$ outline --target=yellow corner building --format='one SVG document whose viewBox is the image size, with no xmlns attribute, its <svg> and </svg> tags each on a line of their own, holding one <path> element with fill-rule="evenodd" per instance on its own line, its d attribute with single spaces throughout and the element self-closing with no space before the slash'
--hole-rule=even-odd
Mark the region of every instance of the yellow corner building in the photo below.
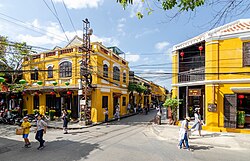
<svg viewBox="0 0 250 161">
<path fill-rule="evenodd" d="M 23 77 L 28 83 L 24 96 L 24 106 L 28 111 L 29 115 L 36 110 L 43 114 L 51 110 L 55 110 L 55 115 L 60 118 L 62 109 L 66 109 L 71 111 L 71 117 L 77 119 L 79 116 L 80 106 L 80 102 L 78 94 L 79 90 L 83 88 L 79 86 L 81 80 L 84 87 L 85 83 L 83 78 L 82 80 L 80 74 L 81 68 L 82 58 L 85 54 L 82 50 L 82 39 L 76 36 L 75 36 L 66 47 L 62 48 L 58 47 L 51 51 L 32 55 L 30 58 L 23 62 L 23 70 L 31 72 L 24 73 Z M 119 56 L 120 49 L 116 47 L 107 48 L 98 42 L 93 42 L 91 45 L 91 49 L 89 67 L 92 82 L 88 89 L 87 95 L 88 97 L 88 104 L 91 108 L 91 118 L 92 122 L 99 122 L 104 121 L 104 108 L 108 108 L 109 114 L 109 119 L 114 118 L 115 107 L 119 102 L 120 110 L 120 114 L 123 115 L 127 113 L 126 109 L 128 102 L 128 93 L 127 88 L 129 81 L 129 71 L 128 62 Z"/>
<path fill-rule="evenodd" d="M 194 117 L 194 108 L 200 108 L 202 118 L 204 122 L 204 129 L 215 131 L 240 132 L 245 133 L 250 133 L 250 19 L 241 19 L 206 32 L 198 36 L 178 44 L 173 47 L 172 59 L 173 63 L 172 69 L 173 73 L 172 84 L 172 96 L 177 97 L 183 102 L 179 105 L 178 116 L 180 120 L 181 120 L 187 116 Z"/>
</svg>

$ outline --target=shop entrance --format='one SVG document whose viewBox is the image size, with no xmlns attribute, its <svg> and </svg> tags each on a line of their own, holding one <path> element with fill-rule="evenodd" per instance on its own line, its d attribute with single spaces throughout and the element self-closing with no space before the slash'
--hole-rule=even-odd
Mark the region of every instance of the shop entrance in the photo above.
<svg viewBox="0 0 250 161">
<path fill-rule="evenodd" d="M 250 128 L 250 94 L 237 94 L 237 127 L 242 128 Z"/>
</svg>

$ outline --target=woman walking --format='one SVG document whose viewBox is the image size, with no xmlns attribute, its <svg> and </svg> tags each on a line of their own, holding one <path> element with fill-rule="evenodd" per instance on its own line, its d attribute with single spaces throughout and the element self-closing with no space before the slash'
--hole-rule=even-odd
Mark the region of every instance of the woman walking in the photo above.
<svg viewBox="0 0 250 161">
<path fill-rule="evenodd" d="M 185 144 L 188 151 L 190 151 L 188 141 L 188 135 L 187 137 L 188 133 L 189 128 L 188 130 L 188 124 L 190 121 L 190 117 L 186 117 L 186 119 L 182 121 L 181 127 L 179 133 L 179 138 L 180 136 L 179 140 L 180 140 L 178 147 L 180 149 L 182 149 L 182 146 L 185 140 Z"/>
<path fill-rule="evenodd" d="M 201 136 L 202 124 L 200 112 L 200 108 L 196 108 L 195 111 L 195 115 L 194 113 L 195 119 L 195 121 L 193 127 L 191 128 L 195 130 L 193 131 L 198 130 L 199 134 L 199 136 Z"/>
</svg>

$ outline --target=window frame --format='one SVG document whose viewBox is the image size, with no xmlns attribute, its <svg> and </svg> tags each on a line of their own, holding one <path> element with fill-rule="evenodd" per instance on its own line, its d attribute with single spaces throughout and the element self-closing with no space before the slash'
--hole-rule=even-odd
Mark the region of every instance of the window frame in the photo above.
<svg viewBox="0 0 250 161">
<path fill-rule="evenodd" d="M 243 67 L 249 67 L 250 65 L 250 42 L 243 42 L 242 47 L 242 57 L 243 61 L 242 59 Z"/>
<path fill-rule="evenodd" d="M 59 77 L 61 78 L 72 77 L 72 63 L 69 61 L 65 61 L 59 64 Z"/>
<path fill-rule="evenodd" d="M 108 108 L 108 101 L 109 97 L 107 96 L 102 96 L 102 108 Z"/>
<path fill-rule="evenodd" d="M 47 68 L 48 72 L 48 77 L 46 78 L 53 78 L 53 68 L 54 67 L 50 66 Z"/>
<path fill-rule="evenodd" d="M 103 77 L 108 78 L 109 77 L 108 68 L 109 68 L 107 64 L 104 64 L 103 67 Z"/>
<path fill-rule="evenodd" d="M 35 69 L 34 72 L 33 72 L 30 74 L 31 80 L 38 80 L 38 69 Z"/>
<path fill-rule="evenodd" d="M 114 66 L 113 69 L 113 80 L 120 81 L 120 69 L 116 66 Z"/>
<path fill-rule="evenodd" d="M 123 83 L 126 83 L 126 79 L 127 75 L 124 71 L 123 76 Z"/>
</svg>

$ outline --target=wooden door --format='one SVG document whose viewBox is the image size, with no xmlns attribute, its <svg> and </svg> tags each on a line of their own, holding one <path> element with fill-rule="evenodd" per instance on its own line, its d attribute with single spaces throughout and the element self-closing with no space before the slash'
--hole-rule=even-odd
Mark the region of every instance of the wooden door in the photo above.
<svg viewBox="0 0 250 161">
<path fill-rule="evenodd" d="M 227 94 L 229 95 L 224 95 L 224 127 L 227 128 L 236 128 L 237 116 L 237 99 L 236 94 Z"/>
</svg>

